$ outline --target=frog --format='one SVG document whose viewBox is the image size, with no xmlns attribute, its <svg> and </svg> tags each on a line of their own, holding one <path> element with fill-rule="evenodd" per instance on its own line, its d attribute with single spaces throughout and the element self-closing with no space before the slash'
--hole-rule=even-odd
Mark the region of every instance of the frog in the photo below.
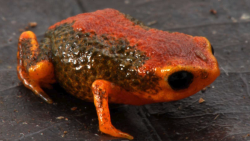
<svg viewBox="0 0 250 141">
<path fill-rule="evenodd" d="M 52 84 L 57 83 L 68 93 L 85 101 L 93 102 L 96 109 L 99 125 L 99 130 L 104 133 L 119 138 L 133 139 L 133 136 L 114 127 L 111 121 L 109 107 L 109 103 L 136 105 L 142 105 L 156 103 L 175 101 L 188 97 L 198 92 L 213 82 L 220 74 L 218 63 L 214 55 L 214 50 L 207 38 L 200 36 L 193 36 L 182 33 L 164 31 L 146 26 L 138 20 L 117 10 L 109 8 L 92 12 L 79 14 L 56 23 L 48 28 L 41 42 L 39 44 L 35 34 L 31 31 L 26 31 L 21 34 L 18 41 L 17 62 L 17 72 L 19 80 L 30 90 L 49 104 L 53 103 L 52 99 L 44 92 L 43 88 L 52 88 Z"/>
</svg>

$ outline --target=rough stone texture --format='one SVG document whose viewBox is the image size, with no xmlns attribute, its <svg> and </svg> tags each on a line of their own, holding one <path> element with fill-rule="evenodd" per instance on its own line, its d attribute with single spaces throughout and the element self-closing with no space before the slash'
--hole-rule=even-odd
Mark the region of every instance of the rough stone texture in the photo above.
<svg viewBox="0 0 250 141">
<path fill-rule="evenodd" d="M 30 29 L 36 33 L 40 40 L 48 27 L 56 22 L 78 13 L 100 9 L 108 8 L 114 8 L 141 20 L 152 27 L 164 30 L 184 32 L 188 34 L 207 37 L 211 42 L 215 49 L 215 55 L 219 61 L 221 72 L 221 76 L 203 93 L 199 93 L 193 96 L 183 100 L 174 102 L 154 104 L 142 106 L 114 105 L 110 105 L 112 121 L 117 128 L 129 133 L 135 137 L 135 140 L 205 140 L 209 141 L 214 140 L 250 140 L 250 126 L 250 89 L 249 91 L 250 73 L 249 57 L 250 55 L 250 1 L 246 0 L 232 0 L 224 1 L 212 0 L 208 1 L 184 0 L 168 0 L 164 1 L 160 0 L 126 0 L 122 1 L 110 0 L 101 1 L 97 0 L 88 0 L 68 1 L 54 0 L 46 1 L 38 0 L 34 1 L 30 0 L 17 1 L 13 0 L 0 0 L 0 119 L 0 140 L 42 141 L 47 140 L 120 140 L 100 133 L 98 130 L 98 124 L 96 112 L 93 103 L 85 102 L 75 98 L 56 86 L 54 90 L 46 90 L 57 104 L 49 105 L 45 103 L 22 85 L 17 78 L 16 71 L 16 62 L 17 40 L 20 34 L 19 29 L 24 29 L 30 22 L 34 21 L 38 23 L 37 27 Z M 210 9 L 215 9 L 217 12 L 216 16 L 210 13 Z M 206 101 L 199 104 L 198 100 L 202 97 Z M 73 107 L 79 107 L 74 111 L 69 110 Z M 63 119 L 56 119 L 60 116 L 66 117 Z M 65 130 L 67 134 L 63 135 Z"/>
</svg>

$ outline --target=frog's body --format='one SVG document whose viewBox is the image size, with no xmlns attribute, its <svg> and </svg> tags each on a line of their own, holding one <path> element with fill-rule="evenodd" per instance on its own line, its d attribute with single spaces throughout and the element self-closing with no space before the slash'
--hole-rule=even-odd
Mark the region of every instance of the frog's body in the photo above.
<svg viewBox="0 0 250 141">
<path fill-rule="evenodd" d="M 197 92 L 214 81 L 219 74 L 218 64 L 215 58 L 212 54 L 212 49 L 208 40 L 203 37 L 194 37 L 180 33 L 171 33 L 146 27 L 136 20 L 117 11 L 112 9 L 106 9 L 90 13 L 80 14 L 62 21 L 50 27 L 46 33 L 43 41 L 38 45 L 35 34 L 29 31 L 25 32 L 20 36 L 17 56 L 18 60 L 17 70 L 19 79 L 30 89 L 36 94 L 51 104 L 52 100 L 43 91 L 40 87 L 48 87 L 57 81 L 68 92 L 81 99 L 94 102 L 96 107 L 99 121 L 99 127 L 102 132 L 119 137 L 131 138 L 133 137 L 116 129 L 111 124 L 108 106 L 108 102 L 138 105 L 177 100 L 187 97 Z"/>
</svg>

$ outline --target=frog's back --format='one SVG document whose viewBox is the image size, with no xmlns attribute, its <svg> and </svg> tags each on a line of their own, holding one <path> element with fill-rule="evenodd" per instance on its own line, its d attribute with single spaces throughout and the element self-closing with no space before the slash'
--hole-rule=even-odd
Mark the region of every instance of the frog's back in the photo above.
<svg viewBox="0 0 250 141">
<path fill-rule="evenodd" d="M 174 32 L 172 33 L 151 28 L 145 26 L 139 21 L 114 9 L 105 9 L 103 10 L 99 10 L 95 12 L 89 13 L 85 13 L 74 16 L 61 21 L 50 27 L 52 29 L 60 25 L 67 23 L 73 23 L 72 28 L 76 31 L 81 31 L 84 33 L 93 33 L 98 36 L 105 35 L 112 37 L 116 39 L 122 39 L 128 41 L 130 46 L 135 46 L 136 49 L 146 53 L 146 57 L 147 56 L 151 58 L 145 62 L 145 67 L 148 69 L 154 69 L 157 67 L 163 67 L 167 65 L 174 65 L 179 64 L 183 62 L 187 64 L 196 64 L 193 61 L 196 59 L 197 55 L 190 53 L 198 48 L 204 51 L 207 45 L 207 40 L 200 40 L 199 37 L 194 37 L 181 33 Z M 172 58 L 183 58 L 184 61 L 177 62 Z M 202 66 L 206 64 L 201 61 L 200 64 Z"/>
<path fill-rule="evenodd" d="M 92 101 L 93 95 L 91 92 L 91 86 L 94 81 L 98 79 L 107 80 L 122 87 L 128 91 L 136 89 L 146 90 L 155 87 L 157 84 L 157 78 L 153 73 L 149 71 L 147 76 L 145 77 L 138 75 L 137 69 L 139 68 L 149 59 L 146 55 L 146 53 L 137 49 L 136 44 L 132 44 L 124 37 L 115 35 L 114 33 L 109 33 L 107 29 L 112 28 L 111 25 L 104 25 L 110 22 L 105 21 L 103 27 L 106 28 L 107 32 L 100 33 L 96 31 L 96 27 L 98 25 L 88 23 L 95 20 L 92 14 L 87 13 L 83 14 L 83 18 L 70 18 L 67 22 L 63 21 L 49 28 L 51 29 L 45 35 L 51 38 L 52 46 L 51 53 L 52 51 L 52 61 L 54 65 L 56 79 L 62 86 L 66 90 L 70 93 L 82 99 Z M 79 19 L 87 21 L 83 22 L 80 22 L 82 27 L 74 28 L 79 21 Z M 86 27 L 94 26 L 93 30 L 86 31 L 83 27 L 88 28 Z M 127 24 L 121 21 L 120 24 Z M 147 82 L 144 86 L 142 82 Z"/>
</svg>

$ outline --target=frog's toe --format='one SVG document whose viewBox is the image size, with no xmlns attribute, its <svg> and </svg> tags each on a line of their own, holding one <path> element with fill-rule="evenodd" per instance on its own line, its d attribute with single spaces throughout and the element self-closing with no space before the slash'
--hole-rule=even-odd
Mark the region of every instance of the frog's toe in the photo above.
<svg viewBox="0 0 250 141">
<path fill-rule="evenodd" d="M 19 75 L 25 87 L 26 87 L 33 91 L 35 95 L 39 96 L 41 98 L 46 102 L 50 104 L 54 103 L 53 102 L 53 101 L 42 89 L 37 83 L 29 78 L 26 73 L 20 73 Z"/>
<path fill-rule="evenodd" d="M 32 91 L 46 102 L 49 104 L 52 104 L 53 102 L 53 101 L 40 87 L 34 88 L 34 86 L 32 90 L 31 88 Z"/>
<path fill-rule="evenodd" d="M 130 135 L 117 129 L 112 125 L 108 126 L 106 126 L 100 127 L 101 132 L 108 134 L 112 136 L 122 138 L 126 138 L 130 140 L 134 139 L 132 138 L 134 137 Z"/>
</svg>

